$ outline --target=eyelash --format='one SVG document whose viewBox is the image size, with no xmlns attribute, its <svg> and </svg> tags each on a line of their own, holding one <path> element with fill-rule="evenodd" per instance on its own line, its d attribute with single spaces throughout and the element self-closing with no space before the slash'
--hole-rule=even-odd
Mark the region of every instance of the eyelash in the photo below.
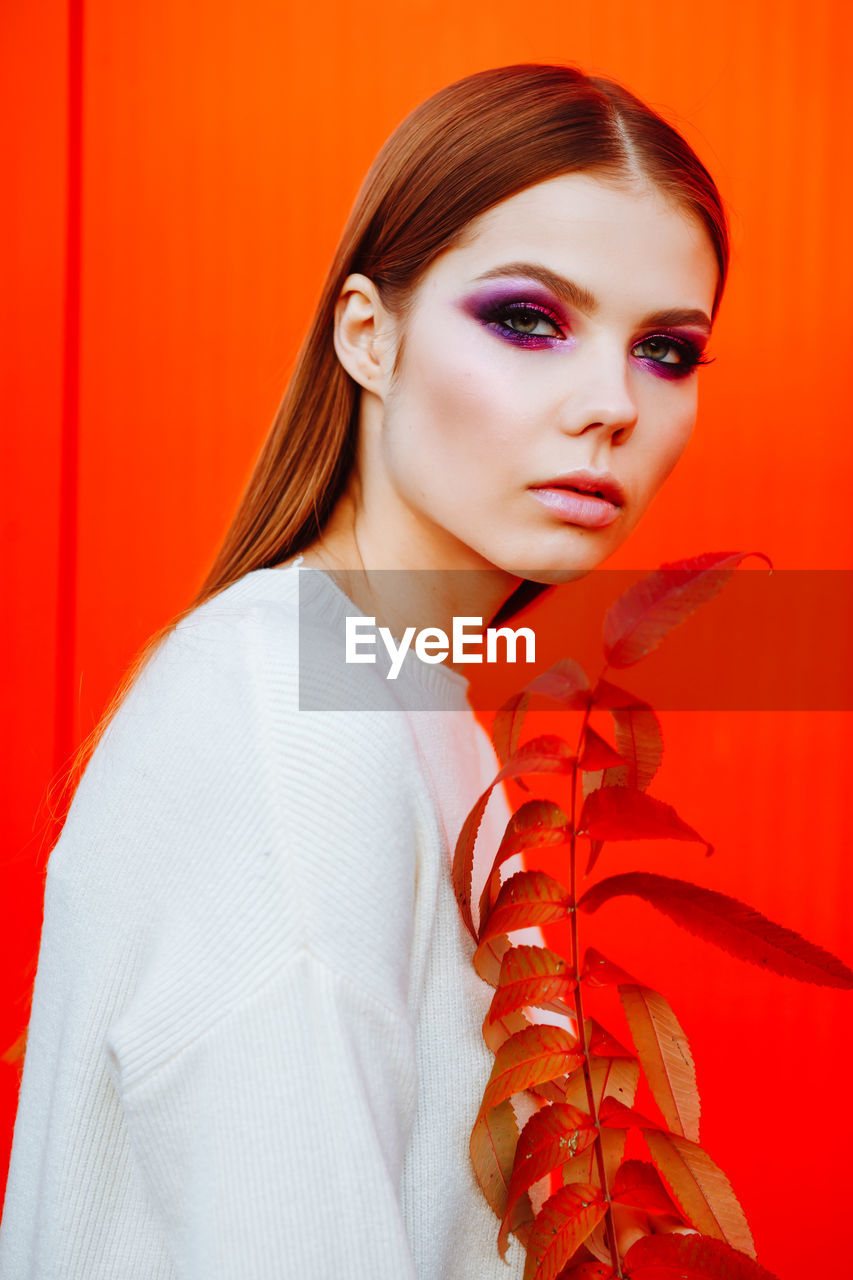
<svg viewBox="0 0 853 1280">
<path fill-rule="evenodd" d="M 514 314 L 540 315 L 555 326 L 561 339 L 565 337 L 563 326 L 554 313 L 541 305 L 529 302 L 510 302 L 499 304 L 490 310 L 485 318 L 489 327 L 493 327 L 519 345 L 539 347 L 553 340 L 541 334 L 525 334 L 501 322 Z M 674 378 L 688 377 L 696 367 L 713 363 L 713 358 L 704 354 L 697 344 L 687 339 L 664 333 L 654 333 L 647 336 L 634 345 L 640 346 L 653 341 L 663 342 L 678 352 L 681 357 L 678 364 L 650 357 L 638 357 L 663 371 L 665 375 Z"/>
<path fill-rule="evenodd" d="M 555 326 L 561 338 L 565 336 L 563 327 L 555 314 L 539 304 L 527 302 L 508 302 L 499 304 L 489 309 L 485 317 L 487 321 L 495 325 L 502 332 L 511 335 L 513 339 L 520 339 L 524 346 L 530 343 L 537 344 L 542 343 L 544 335 L 526 335 L 499 322 L 510 315 L 521 313 L 525 315 L 535 314 L 543 317 Z"/>
</svg>

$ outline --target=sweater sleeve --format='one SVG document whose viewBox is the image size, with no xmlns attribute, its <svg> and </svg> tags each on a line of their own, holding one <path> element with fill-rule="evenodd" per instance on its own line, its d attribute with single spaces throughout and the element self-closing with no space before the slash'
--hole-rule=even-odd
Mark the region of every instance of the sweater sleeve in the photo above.
<svg viewBox="0 0 853 1280">
<path fill-rule="evenodd" d="M 411 1030 L 405 1020 L 304 948 L 259 991 L 239 1004 L 184 1049 L 123 1094 L 123 1108 L 137 1155 L 180 1280 L 279 1280 L 284 1275 L 316 1280 L 337 1276 L 369 1276 L 374 1280 L 414 1280 L 415 1271 L 399 1198 L 402 1159 L 414 1112 L 416 1084 Z"/>
<path fill-rule="evenodd" d="M 175 641 L 171 656 L 138 702 L 157 753 L 123 767 L 129 725 L 119 728 L 111 756 L 112 790 L 128 823 L 147 813 L 146 872 L 132 871 L 151 902 L 138 979 L 105 1038 L 104 1051 L 135 1160 L 179 1280 L 268 1280 L 368 1276 L 373 1280 L 414 1280 L 415 1270 L 401 1197 L 403 1159 L 414 1121 L 417 1092 L 415 1040 L 408 999 L 418 817 L 407 726 L 396 716 L 347 713 L 331 718 L 294 709 L 294 668 L 277 638 L 248 621 L 203 623 Z M 168 795 L 168 823 L 157 795 Z"/>
</svg>

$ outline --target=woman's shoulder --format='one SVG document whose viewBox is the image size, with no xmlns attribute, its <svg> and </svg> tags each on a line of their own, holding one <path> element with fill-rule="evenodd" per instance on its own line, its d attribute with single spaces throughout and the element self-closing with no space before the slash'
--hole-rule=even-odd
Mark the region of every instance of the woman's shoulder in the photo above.
<svg viewBox="0 0 853 1280">
<path fill-rule="evenodd" d="M 65 929 L 68 918 L 94 914 L 102 923 L 105 947 L 114 947 L 120 934 L 133 934 L 156 993 L 180 971 L 182 988 L 207 991 L 205 1019 L 218 1009 L 217 986 L 233 988 L 235 955 L 246 953 L 245 992 L 253 990 L 265 965 L 256 957 L 291 955 L 300 945 L 348 972 L 354 955 L 364 955 L 364 981 L 377 990 L 409 946 L 417 845 L 435 838 L 429 796 L 408 717 L 372 711 L 306 711 L 299 708 L 298 613 L 286 584 L 267 579 L 236 583 L 185 617 L 154 652 L 103 735 L 81 780 L 47 870 L 51 916 Z M 185 1034 L 176 1026 L 175 1043 Z"/>
<path fill-rule="evenodd" d="M 269 683 L 277 711 L 322 712 L 395 711 L 421 709 L 411 681 L 389 681 L 381 664 L 352 657 L 348 644 L 348 622 L 361 613 L 326 573 L 314 570 L 297 570 L 298 561 L 286 566 L 251 571 L 192 611 L 166 640 L 163 664 L 166 669 L 189 663 L 241 661 Z M 432 669 L 426 669 L 435 691 L 445 692 Z M 464 697 L 456 694 L 456 703 L 464 706 Z"/>
<path fill-rule="evenodd" d="M 70 827 L 134 823 L 149 830 L 162 813 L 164 822 L 231 806 L 229 811 L 245 813 L 259 792 L 327 796 L 336 790 L 377 798 L 408 790 L 419 765 L 411 726 L 384 683 L 361 667 L 362 706 L 353 704 L 345 673 L 335 658 L 335 635 L 317 619 L 300 621 L 297 595 L 289 573 L 267 570 L 240 580 L 187 615 L 157 646 L 134 680 L 96 746 L 80 780 L 65 824 Z M 310 651 L 312 673 L 322 672 L 322 710 L 313 705 L 299 656 Z"/>
<path fill-rule="evenodd" d="M 328 740 L 342 742 L 367 730 L 368 721 L 357 712 L 402 710 L 392 688 L 373 667 L 350 667 L 345 660 L 341 602 L 332 596 L 300 588 L 298 573 L 286 568 L 253 570 L 192 610 L 166 635 L 140 671 L 105 734 L 115 755 L 119 747 L 152 750 L 152 739 L 185 755 L 191 740 L 236 750 L 246 732 L 261 733 L 260 743 L 268 743 L 267 733 L 284 734 L 289 742 L 307 729 L 315 711 Z M 369 716 L 372 737 L 389 738 L 399 747 L 409 739 L 401 716 Z M 340 717 L 323 714 L 334 711 L 348 712 Z"/>
</svg>

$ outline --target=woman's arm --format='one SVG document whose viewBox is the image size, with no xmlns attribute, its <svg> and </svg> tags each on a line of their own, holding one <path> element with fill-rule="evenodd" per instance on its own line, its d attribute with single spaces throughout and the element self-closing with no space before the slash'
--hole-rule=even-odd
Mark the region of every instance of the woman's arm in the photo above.
<svg viewBox="0 0 853 1280">
<path fill-rule="evenodd" d="M 399 1196 L 402 1160 L 414 1113 L 417 1086 L 412 1031 L 406 1020 L 304 948 L 253 996 L 240 1002 L 180 1052 L 126 1090 L 116 1081 L 134 1152 L 160 1222 L 180 1280 L 276 1280 L 290 1275 L 305 1280 L 344 1276 L 414 1280 L 415 1272 Z"/>
<path fill-rule="evenodd" d="M 247 676 L 243 698 L 211 671 L 206 730 L 223 744 L 218 788 L 229 788 L 226 738 L 234 739 L 234 713 L 251 727 L 237 730 L 238 742 L 248 737 L 269 803 L 262 818 L 236 795 L 226 838 L 234 848 L 221 884 L 200 882 L 168 916 L 174 944 L 161 937 L 150 983 L 111 1029 L 105 1045 L 134 1152 L 160 1218 L 180 1277 L 202 1278 L 361 1275 L 398 1280 L 415 1274 L 400 1198 L 402 1162 L 415 1114 L 417 1087 L 414 1035 L 406 999 L 414 897 L 414 842 L 417 830 L 407 725 L 394 713 L 326 715 L 297 710 L 294 663 L 261 614 L 241 625 Z M 183 786 L 200 806 L 211 785 L 192 768 Z M 225 907 L 228 946 L 210 937 L 205 922 Z M 154 1062 L 140 1038 L 158 1035 L 166 1020 L 170 1033 Z M 217 666 L 217 645 L 204 639 L 205 664 Z M 175 1022 L 184 1001 L 188 1007 L 185 1025 Z M 188 936 L 193 954 L 179 954 Z"/>
<path fill-rule="evenodd" d="M 408 726 L 392 714 L 316 716 L 299 712 L 291 632 L 262 609 L 234 618 L 215 610 L 175 634 L 134 688 L 91 761 L 48 869 L 45 922 L 0 1252 L 0 1276 L 172 1279 L 165 1258 L 179 1280 L 272 1280 L 357 1275 L 400 1280 L 416 1276 L 400 1192 L 402 1164 L 417 1105 L 417 1071 L 408 993 L 419 813 Z"/>
</svg>

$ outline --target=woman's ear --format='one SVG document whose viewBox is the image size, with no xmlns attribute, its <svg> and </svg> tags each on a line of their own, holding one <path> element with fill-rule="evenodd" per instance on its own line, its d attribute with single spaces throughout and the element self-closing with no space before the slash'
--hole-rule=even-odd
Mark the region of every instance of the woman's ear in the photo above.
<svg viewBox="0 0 853 1280">
<path fill-rule="evenodd" d="M 393 350 L 394 328 L 392 318 L 383 305 L 375 285 L 368 277 L 358 273 L 349 275 L 345 281 L 335 307 L 334 340 L 335 351 L 342 366 L 359 385 L 383 398 L 391 375 L 394 356 Z"/>
</svg>

